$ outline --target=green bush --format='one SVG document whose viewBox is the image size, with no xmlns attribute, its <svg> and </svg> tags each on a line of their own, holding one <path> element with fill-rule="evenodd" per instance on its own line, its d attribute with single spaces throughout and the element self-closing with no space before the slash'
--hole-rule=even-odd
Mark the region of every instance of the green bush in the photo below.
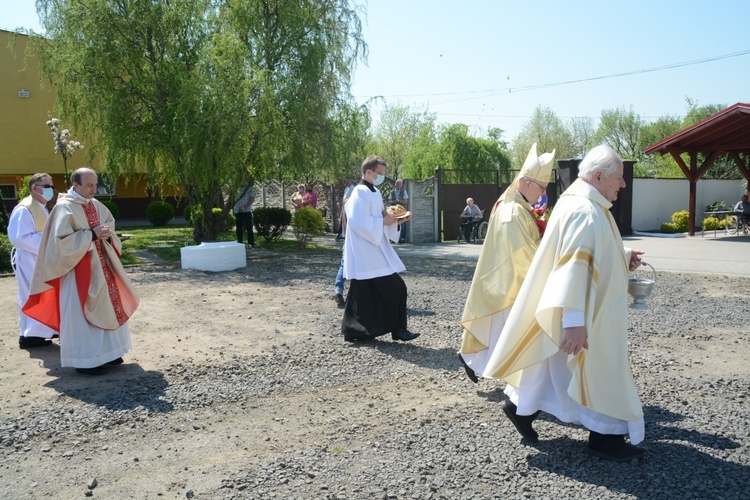
<svg viewBox="0 0 750 500">
<path fill-rule="evenodd" d="M 8 273 L 13 272 L 10 259 L 11 252 L 12 246 L 8 237 L 6 233 L 0 233 L 0 272 L 4 273 Z"/>
<path fill-rule="evenodd" d="M 678 232 L 684 232 L 688 230 L 689 222 L 689 215 L 688 211 L 684 211 L 677 212 L 672 215 L 672 222 L 676 227 Z"/>
<path fill-rule="evenodd" d="M 0 202 L 0 234 L 7 234 L 7 228 L 9 220 L 9 215 L 6 210 L 5 205 L 1 199 Z"/>
<path fill-rule="evenodd" d="M 165 226 L 174 216 L 174 208 L 168 203 L 164 201 L 154 201 L 147 206 L 147 219 L 155 226 Z"/>
<path fill-rule="evenodd" d="M 661 223 L 660 231 L 663 233 L 671 234 L 675 233 L 680 232 L 676 224 L 672 222 Z"/>
<path fill-rule="evenodd" d="M 725 205 L 724 201 L 717 201 L 712 204 L 707 206 L 706 207 L 704 211 L 707 212 L 720 211 L 728 209 Z"/>
<path fill-rule="evenodd" d="M 235 227 L 236 221 L 235 215 L 231 212 L 228 212 L 226 220 L 221 229 L 221 231 L 228 230 Z M 222 209 L 215 206 L 212 210 L 212 215 L 214 222 L 220 218 L 222 213 Z"/>
<path fill-rule="evenodd" d="M 311 207 L 304 207 L 295 213 L 292 219 L 292 225 L 295 236 L 302 245 L 315 236 L 319 236 L 325 233 L 325 222 L 321 214 L 318 210 Z"/>
<path fill-rule="evenodd" d="M 723 229 L 722 221 L 715 217 L 711 216 L 704 219 L 702 227 L 704 231 L 720 229 Z"/>
<path fill-rule="evenodd" d="M 108 208 L 112 215 L 115 220 L 119 220 L 119 208 L 114 202 L 107 200 L 100 200 L 103 205 Z"/>
<path fill-rule="evenodd" d="M 192 226 L 194 222 L 193 218 L 194 214 L 200 213 L 201 209 L 201 205 L 187 205 L 184 210 L 183 215 L 188 225 Z M 235 226 L 236 220 L 234 215 L 231 211 L 227 214 L 227 218 L 220 231 L 224 231 L 230 229 Z M 212 210 L 212 223 L 219 219 L 221 217 L 222 209 L 215 206 Z"/>
<path fill-rule="evenodd" d="M 28 185 L 32 175 L 28 175 L 23 178 L 21 182 L 21 186 L 17 193 L 17 198 L 19 201 L 25 198 L 31 194 Z"/>
<path fill-rule="evenodd" d="M 268 207 L 262 207 L 253 210 L 253 224 L 258 235 L 264 238 L 265 241 L 270 243 L 280 238 L 283 233 L 290 224 L 292 220 L 292 215 L 290 211 L 284 208 Z"/>
</svg>

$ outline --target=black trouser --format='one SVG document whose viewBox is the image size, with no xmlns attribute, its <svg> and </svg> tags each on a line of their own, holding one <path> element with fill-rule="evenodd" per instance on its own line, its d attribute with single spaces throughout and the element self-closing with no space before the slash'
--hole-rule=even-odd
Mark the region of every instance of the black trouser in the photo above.
<svg viewBox="0 0 750 500">
<path fill-rule="evenodd" d="M 464 230 L 464 234 L 465 238 L 464 238 L 467 242 L 470 241 L 470 237 L 473 227 L 477 225 L 480 221 L 481 220 L 477 220 L 471 219 L 461 224 L 463 226 Z"/>
<path fill-rule="evenodd" d="M 252 212 L 240 212 L 235 214 L 236 224 L 236 230 L 237 240 L 239 243 L 243 243 L 243 228 L 247 231 L 247 236 L 248 244 L 254 245 L 254 240 L 252 216 Z"/>
</svg>

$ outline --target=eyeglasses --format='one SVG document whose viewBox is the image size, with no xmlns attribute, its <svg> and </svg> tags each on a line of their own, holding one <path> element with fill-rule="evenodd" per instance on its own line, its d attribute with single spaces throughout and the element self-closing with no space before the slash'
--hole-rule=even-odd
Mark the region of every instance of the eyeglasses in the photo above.
<svg viewBox="0 0 750 500">
<path fill-rule="evenodd" d="M 54 185 L 44 184 L 37 184 L 36 186 L 42 187 L 45 188 L 54 188 Z"/>
<path fill-rule="evenodd" d="M 547 187 L 532 179 L 525 179 L 535 184 L 545 192 L 546 192 Z"/>
</svg>

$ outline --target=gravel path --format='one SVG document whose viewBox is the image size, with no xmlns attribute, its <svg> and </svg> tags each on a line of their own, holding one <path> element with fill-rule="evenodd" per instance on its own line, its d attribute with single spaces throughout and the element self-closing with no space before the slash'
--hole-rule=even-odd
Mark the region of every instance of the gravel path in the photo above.
<svg viewBox="0 0 750 500">
<path fill-rule="evenodd" d="M 0 412 L 0 490 L 6 498 L 77 498 L 89 494 L 104 498 L 572 498 L 746 498 L 750 489 L 750 378 L 748 338 L 750 284 L 744 278 L 660 273 L 647 311 L 630 311 L 631 361 L 645 410 L 647 458 L 640 464 L 616 464 L 592 458 L 585 453 L 586 430 L 561 424 L 544 415 L 536 422 L 540 443 L 526 445 L 500 410 L 503 383 L 489 380 L 471 385 L 455 357 L 461 333 L 458 325 L 475 262 L 406 258 L 410 330 L 423 333 L 415 342 L 344 343 L 339 334 L 341 312 L 329 298 L 340 254 L 336 252 L 276 253 L 253 249 L 247 269 L 214 275 L 153 264 L 129 270 L 143 303 L 132 322 L 135 347 L 123 366 L 99 378 L 87 378 L 60 367 L 57 346 L 27 352 L 17 349 L 14 279 L 0 279 L 3 315 L 0 384 L 4 403 Z"/>
</svg>

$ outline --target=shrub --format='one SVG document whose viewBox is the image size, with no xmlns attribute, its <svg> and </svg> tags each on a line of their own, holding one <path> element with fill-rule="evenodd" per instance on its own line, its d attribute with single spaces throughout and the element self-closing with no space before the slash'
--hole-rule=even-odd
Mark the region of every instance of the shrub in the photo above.
<svg viewBox="0 0 750 500">
<path fill-rule="evenodd" d="M 7 234 L 7 228 L 9 220 L 9 215 L 6 210 L 5 205 L 0 198 L 0 234 Z"/>
<path fill-rule="evenodd" d="M 253 210 L 253 224 L 258 235 L 264 238 L 265 242 L 272 242 L 280 238 L 283 233 L 290 224 L 292 220 L 292 215 L 290 211 L 284 208 L 270 207 L 262 207 Z"/>
<path fill-rule="evenodd" d="M 225 222 L 221 228 L 221 232 L 235 227 L 236 221 L 235 217 L 230 210 L 227 215 Z M 222 213 L 222 209 L 215 206 L 212 210 L 212 216 L 214 222 L 220 219 Z"/>
<path fill-rule="evenodd" d="M 103 205 L 108 208 L 112 215 L 115 220 L 119 219 L 119 208 L 114 202 L 107 200 L 100 200 Z"/>
<path fill-rule="evenodd" d="M 30 195 L 30 189 L 28 186 L 28 184 L 32 176 L 33 175 L 28 175 L 23 178 L 21 182 L 21 186 L 17 193 L 17 198 L 19 201 L 25 198 Z"/>
<path fill-rule="evenodd" d="M 154 201 L 147 206 L 147 219 L 155 226 L 165 226 L 174 216 L 174 208 L 168 203 L 164 201 Z"/>
<path fill-rule="evenodd" d="M 10 258 L 12 246 L 8 237 L 5 233 L 0 233 L 0 272 L 6 273 L 13 272 Z"/>
<path fill-rule="evenodd" d="M 292 219 L 292 225 L 295 236 L 302 246 L 310 239 L 325 233 L 325 222 L 321 214 L 318 210 L 311 207 L 304 207 L 295 213 Z"/>
<path fill-rule="evenodd" d="M 676 224 L 672 222 L 667 222 L 662 224 L 661 223 L 660 231 L 663 233 L 671 234 L 675 233 L 680 232 Z"/>
<path fill-rule="evenodd" d="M 677 230 L 676 232 L 684 232 L 688 230 L 689 220 L 689 215 L 688 211 L 682 210 L 684 211 L 677 212 L 672 215 L 672 223 L 676 226 Z"/>
<path fill-rule="evenodd" d="M 703 219 L 703 230 L 706 231 L 711 230 L 722 229 L 721 221 L 715 217 L 711 216 Z"/>
<path fill-rule="evenodd" d="M 707 212 L 719 211 L 726 210 L 727 206 L 726 208 L 724 201 L 717 201 L 712 204 L 707 206 L 706 207 L 704 211 Z"/>
<path fill-rule="evenodd" d="M 202 209 L 200 205 L 187 205 L 184 210 L 183 215 L 188 225 L 192 226 L 194 222 L 193 216 L 200 213 Z M 231 210 L 227 215 L 226 219 L 219 232 L 230 229 L 235 226 L 236 220 Z M 222 209 L 215 206 L 212 210 L 212 219 L 209 223 L 213 224 L 221 217 Z"/>
</svg>

